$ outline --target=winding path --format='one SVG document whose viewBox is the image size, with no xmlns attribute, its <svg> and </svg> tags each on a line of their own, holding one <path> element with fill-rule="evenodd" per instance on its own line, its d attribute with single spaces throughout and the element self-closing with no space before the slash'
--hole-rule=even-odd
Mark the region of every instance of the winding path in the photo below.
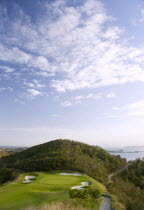
<svg viewBox="0 0 144 210">
<path fill-rule="evenodd" d="M 99 209 L 97 210 L 112 210 L 111 205 L 111 198 L 107 197 L 108 196 L 103 196 L 103 200 L 101 204 L 100 205 Z M 126 164 L 122 169 L 119 169 L 119 170 L 108 175 L 108 183 L 113 183 L 113 177 L 119 173 L 123 171 L 127 168 L 128 168 L 128 167 L 130 163 Z"/>
<path fill-rule="evenodd" d="M 111 199 L 109 197 L 103 196 L 103 200 L 104 199 L 101 204 L 98 210 L 112 210 L 111 205 Z"/>
<path fill-rule="evenodd" d="M 123 171 L 127 168 L 128 168 L 129 164 L 127 164 L 121 169 L 119 169 L 119 170 L 108 175 L 108 183 L 113 183 L 113 177 L 119 173 Z"/>
</svg>

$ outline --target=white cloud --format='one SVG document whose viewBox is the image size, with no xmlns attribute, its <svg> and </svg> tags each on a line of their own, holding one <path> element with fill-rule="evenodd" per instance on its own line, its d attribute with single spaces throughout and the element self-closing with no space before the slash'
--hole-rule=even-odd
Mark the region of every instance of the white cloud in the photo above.
<svg viewBox="0 0 144 210">
<path fill-rule="evenodd" d="M 24 82 L 24 85 L 28 87 L 33 88 L 40 89 L 46 87 L 46 85 L 39 82 L 38 80 L 34 79 L 33 78 L 32 82 Z"/>
<path fill-rule="evenodd" d="M 23 100 L 19 99 L 15 99 L 14 102 L 20 104 L 24 105 L 25 103 Z"/>
<path fill-rule="evenodd" d="M 71 98 L 76 101 L 84 99 L 99 99 L 103 97 L 103 93 L 98 93 L 96 94 L 90 93 L 87 95 L 79 95 Z"/>
<path fill-rule="evenodd" d="M 71 7 L 67 5 L 66 1 L 57 1 L 46 4 L 42 3 L 41 8 L 43 7 L 44 14 L 36 14 L 42 16 L 34 23 L 31 22 L 31 17 L 25 14 L 21 9 L 17 7 L 18 19 L 14 21 L 9 20 L 9 33 L 5 35 L 1 35 L 3 39 L 3 44 L 0 45 L 0 61 L 12 63 L 24 66 L 28 73 L 32 74 L 35 79 L 35 76 L 47 77 L 51 76 L 48 81 L 50 86 L 59 92 L 65 92 L 68 90 L 76 90 L 86 88 L 96 88 L 102 86 L 116 85 L 134 82 L 144 82 L 144 48 L 140 48 L 132 47 L 130 42 L 126 41 L 121 38 L 122 33 L 125 33 L 116 24 L 116 20 L 113 25 L 113 18 L 108 15 L 102 3 L 96 0 L 87 0 L 74 7 L 71 4 Z M 1 26 L 2 31 L 5 25 Z M 4 22 L 1 16 L 1 22 Z"/>
<path fill-rule="evenodd" d="M 129 104 L 126 106 L 128 111 L 128 113 L 130 116 L 143 117 L 144 117 L 144 100 L 139 100 L 141 101 L 138 101 L 134 103 Z"/>
<path fill-rule="evenodd" d="M 62 115 L 58 114 L 52 114 L 51 117 L 55 118 L 59 118 L 64 117 Z"/>
<path fill-rule="evenodd" d="M 61 105 L 66 107 L 71 106 L 75 104 L 78 104 L 82 102 L 82 100 L 87 100 L 94 99 L 92 100 L 105 99 L 109 99 L 116 98 L 116 93 L 112 92 L 106 94 L 101 92 L 100 93 L 94 94 L 95 93 L 90 93 L 86 95 L 78 95 L 70 97 L 70 100 L 63 102 L 61 102 Z"/>
<path fill-rule="evenodd" d="M 110 27 L 112 28 L 108 28 L 108 30 L 104 33 L 103 37 L 106 38 L 115 39 L 113 40 L 120 38 L 120 36 L 122 32 L 123 31 L 119 29 L 121 28 L 115 27 Z"/>
<path fill-rule="evenodd" d="M 6 73 L 10 73 L 15 71 L 15 69 L 7 66 L 0 66 L 0 69 L 3 69 Z"/>
<path fill-rule="evenodd" d="M 72 104 L 70 101 L 64 101 L 66 102 L 61 102 L 61 105 L 65 107 L 69 107 L 73 105 Z"/>
<path fill-rule="evenodd" d="M 27 96 L 33 98 L 37 96 L 42 95 L 42 92 L 39 91 L 34 89 L 28 89 L 27 92 Z"/>
<path fill-rule="evenodd" d="M 142 117 L 143 119 L 144 115 L 144 100 L 140 100 L 132 103 L 129 103 L 120 107 L 114 107 L 111 109 L 115 111 L 115 112 L 119 113 L 119 114 L 115 116 L 123 118 L 132 117 Z"/>
<path fill-rule="evenodd" d="M 116 98 L 116 93 L 112 92 L 110 93 L 109 93 L 105 96 L 108 98 Z"/>
<path fill-rule="evenodd" d="M 50 73 L 45 71 L 40 71 L 36 72 L 36 75 L 43 77 L 50 77 L 55 76 L 55 73 L 53 72 Z"/>
<path fill-rule="evenodd" d="M 94 94 L 95 93 L 90 93 L 87 95 L 78 95 L 71 98 L 76 101 L 78 100 L 87 99 L 94 99 L 109 98 L 116 98 L 116 93 L 112 92 L 106 94 L 101 92 L 100 93 Z"/>
<path fill-rule="evenodd" d="M 1 61 L 5 61 L 6 63 L 6 61 L 10 62 L 14 63 L 12 62 L 23 64 L 29 62 L 30 58 L 31 60 L 31 55 L 23 52 L 23 51 L 20 50 L 16 47 L 11 47 L 9 48 L 2 44 L 0 44 L 0 59 Z"/>
</svg>

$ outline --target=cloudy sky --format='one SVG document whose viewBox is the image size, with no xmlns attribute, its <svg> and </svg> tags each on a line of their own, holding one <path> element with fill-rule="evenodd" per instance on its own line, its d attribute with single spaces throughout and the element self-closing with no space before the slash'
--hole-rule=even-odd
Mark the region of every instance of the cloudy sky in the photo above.
<svg viewBox="0 0 144 210">
<path fill-rule="evenodd" d="M 62 138 L 67 138 L 82 141 L 93 145 L 108 146 L 140 145 L 144 144 L 144 33 L 144 1 L 140 0 L 108 0 L 70 0 L 33 0 L 29 1 L 21 0 L 1 0 L 0 3 L 0 145 L 24 145 L 28 146 L 45 142 L 53 139 Z"/>
</svg>

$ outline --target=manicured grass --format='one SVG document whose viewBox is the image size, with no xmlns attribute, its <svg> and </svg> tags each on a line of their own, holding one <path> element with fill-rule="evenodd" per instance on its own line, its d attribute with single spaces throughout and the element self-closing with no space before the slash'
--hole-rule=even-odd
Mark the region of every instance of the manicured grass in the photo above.
<svg viewBox="0 0 144 210">
<path fill-rule="evenodd" d="M 93 187 L 101 190 L 101 193 L 103 193 L 103 189 L 101 187 L 96 181 L 89 177 L 85 175 L 79 176 L 64 176 L 60 175 L 60 171 L 53 171 L 55 172 L 47 173 L 29 173 L 21 174 L 19 178 L 15 181 L 10 183 L 9 184 L 2 187 L 0 187 L 0 209 L 17 210 L 19 210 L 28 206 L 39 206 L 49 202 L 60 201 L 65 201 L 69 199 L 70 199 L 69 194 L 69 189 L 73 186 L 80 185 L 81 182 L 86 181 L 90 181 L 91 183 L 90 187 Z M 33 182 L 26 184 L 22 184 L 22 182 L 27 175 L 37 176 L 35 177 L 37 178 L 33 180 Z"/>
</svg>

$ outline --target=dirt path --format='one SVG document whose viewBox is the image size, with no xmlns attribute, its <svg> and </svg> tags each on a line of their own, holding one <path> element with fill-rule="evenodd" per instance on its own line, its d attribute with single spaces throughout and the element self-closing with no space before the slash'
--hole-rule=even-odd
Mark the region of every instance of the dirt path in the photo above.
<svg viewBox="0 0 144 210">
<path fill-rule="evenodd" d="M 103 196 L 103 200 L 104 199 L 101 204 L 98 210 L 112 210 L 111 205 L 111 198 L 107 197 L 108 196 Z M 120 169 L 117 171 L 108 175 L 108 183 L 113 183 L 113 177 L 119 173 L 123 171 L 127 168 L 128 168 L 129 164 L 130 163 L 126 164 L 122 169 Z"/>
<path fill-rule="evenodd" d="M 112 210 L 111 205 L 111 199 L 109 197 L 103 196 L 104 199 L 101 204 L 98 210 Z"/>
<path fill-rule="evenodd" d="M 108 183 L 113 183 L 113 177 L 119 173 L 123 171 L 127 168 L 128 168 L 129 164 L 128 164 L 121 169 L 115 172 L 108 175 Z"/>
</svg>

